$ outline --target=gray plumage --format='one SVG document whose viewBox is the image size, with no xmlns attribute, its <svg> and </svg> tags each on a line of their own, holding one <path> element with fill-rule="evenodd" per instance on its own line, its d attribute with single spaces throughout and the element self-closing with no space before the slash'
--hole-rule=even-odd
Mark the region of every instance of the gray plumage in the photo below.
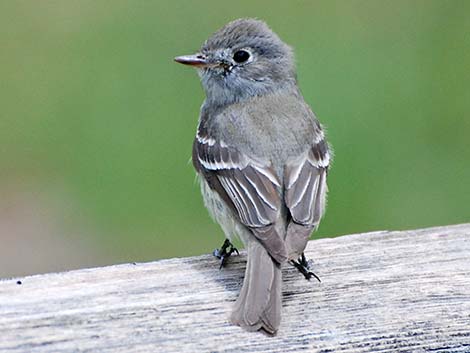
<svg viewBox="0 0 470 353">
<path fill-rule="evenodd" d="M 271 334 L 275 334 L 280 324 L 281 306 L 281 265 L 287 261 L 297 259 L 303 252 L 311 232 L 317 227 L 324 212 L 327 191 L 326 178 L 330 155 L 321 125 L 303 98 L 297 87 L 292 50 L 260 20 L 240 19 L 229 23 L 207 40 L 199 53 L 193 56 L 177 57 L 176 61 L 197 67 L 206 94 L 193 147 L 193 163 L 199 175 L 205 204 L 228 238 L 238 235 L 247 248 L 248 259 L 244 282 L 231 317 L 232 322 L 250 331 L 262 329 Z"/>
</svg>

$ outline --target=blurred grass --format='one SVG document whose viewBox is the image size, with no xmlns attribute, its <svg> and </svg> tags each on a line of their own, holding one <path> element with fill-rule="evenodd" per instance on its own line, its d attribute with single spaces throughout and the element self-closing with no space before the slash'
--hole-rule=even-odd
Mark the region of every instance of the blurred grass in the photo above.
<svg viewBox="0 0 470 353">
<path fill-rule="evenodd" d="M 45 193 L 65 201 L 58 220 L 66 237 L 69 229 L 85 224 L 96 247 L 106 250 L 109 261 L 146 260 L 161 257 L 183 256 L 208 252 L 222 241 L 221 231 L 210 219 L 202 204 L 192 167 L 188 162 L 199 109 L 204 96 L 195 72 L 172 62 L 173 56 L 195 52 L 210 34 L 230 20 L 239 17 L 260 17 L 296 50 L 299 82 L 305 97 L 327 128 L 336 156 L 329 180 L 330 194 L 327 214 L 316 236 L 330 236 L 379 229 L 400 229 L 457 223 L 469 221 L 470 137 L 470 1 L 292 1 L 288 2 L 240 1 L 231 5 L 218 1 L 137 2 L 117 0 L 112 2 L 82 0 L 77 2 L 63 1 L 5 1 L 0 3 L 0 78 L 0 188 Z"/>
</svg>

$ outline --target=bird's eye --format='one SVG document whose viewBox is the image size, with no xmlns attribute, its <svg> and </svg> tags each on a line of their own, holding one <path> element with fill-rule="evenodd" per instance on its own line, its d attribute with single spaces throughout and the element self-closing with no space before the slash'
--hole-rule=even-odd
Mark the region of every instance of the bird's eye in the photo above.
<svg viewBox="0 0 470 353">
<path fill-rule="evenodd" d="M 240 63 L 246 62 L 250 57 L 250 53 L 248 51 L 244 50 L 239 50 L 234 53 L 233 58 L 235 62 Z"/>
</svg>

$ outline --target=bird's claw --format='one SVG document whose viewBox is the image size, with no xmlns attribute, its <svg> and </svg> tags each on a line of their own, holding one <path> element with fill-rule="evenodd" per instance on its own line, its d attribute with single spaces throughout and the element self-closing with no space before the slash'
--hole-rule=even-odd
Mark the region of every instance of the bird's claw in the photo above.
<svg viewBox="0 0 470 353">
<path fill-rule="evenodd" d="M 239 253 L 238 249 L 234 247 L 228 239 L 226 239 L 220 249 L 216 249 L 213 251 L 213 255 L 222 261 L 220 261 L 220 267 L 218 268 L 222 269 L 226 264 L 228 259 L 234 252 L 238 255 L 239 255 Z"/>
<path fill-rule="evenodd" d="M 291 264 L 298 269 L 300 273 L 302 273 L 307 280 L 309 280 L 313 277 L 317 279 L 320 283 L 321 281 L 320 279 L 314 272 L 310 271 L 310 270 L 313 264 L 313 260 L 307 260 L 304 253 L 302 253 L 302 254 L 297 261 L 293 260 L 290 261 Z"/>
</svg>

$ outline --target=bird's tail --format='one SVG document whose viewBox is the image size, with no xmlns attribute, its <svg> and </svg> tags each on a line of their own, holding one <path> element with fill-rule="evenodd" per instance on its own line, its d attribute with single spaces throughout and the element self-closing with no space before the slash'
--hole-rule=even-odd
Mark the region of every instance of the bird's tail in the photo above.
<svg viewBox="0 0 470 353">
<path fill-rule="evenodd" d="M 256 331 L 261 329 L 272 335 L 276 333 L 280 325 L 281 313 L 281 287 L 282 277 L 280 264 L 274 261 L 263 246 L 257 241 L 250 241 L 248 248 L 248 258 L 244 281 L 240 294 L 237 300 L 230 320 L 235 324 L 249 331 Z"/>
</svg>

